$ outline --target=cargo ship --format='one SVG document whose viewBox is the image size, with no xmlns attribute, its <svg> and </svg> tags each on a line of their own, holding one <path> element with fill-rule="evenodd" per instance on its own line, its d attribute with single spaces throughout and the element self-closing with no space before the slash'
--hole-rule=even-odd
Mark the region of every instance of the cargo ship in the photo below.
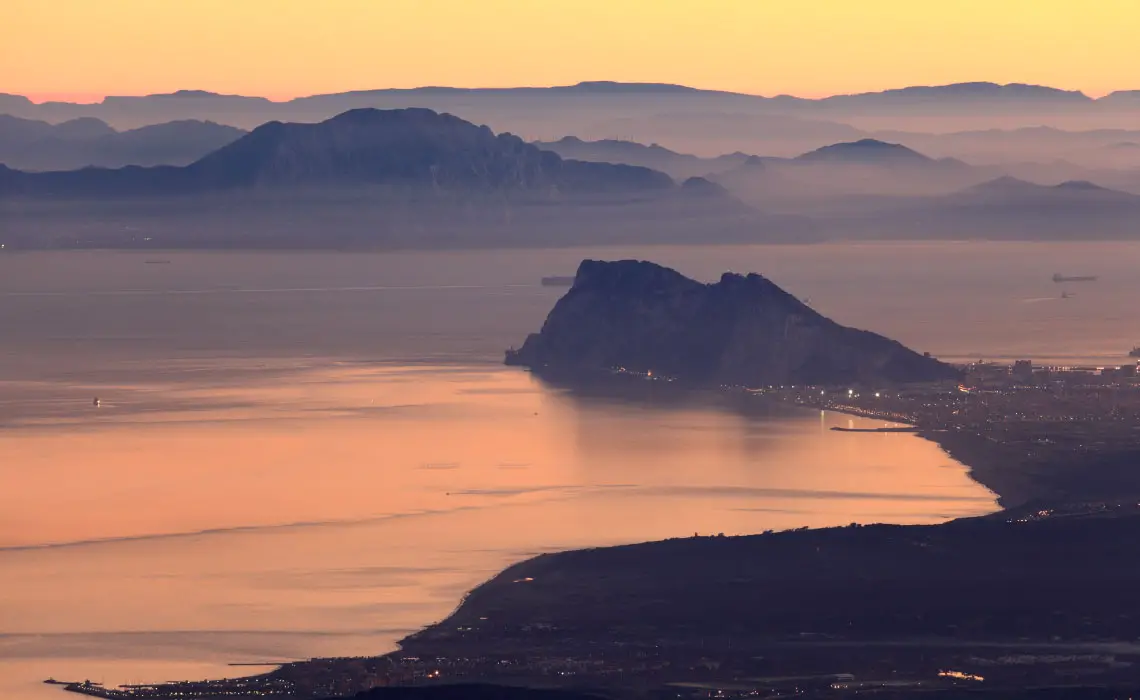
<svg viewBox="0 0 1140 700">
<path fill-rule="evenodd" d="M 1135 358 L 1140 358 L 1140 346 L 1134 348 L 1129 352 L 1129 356 Z"/>
<path fill-rule="evenodd" d="M 1098 280 L 1097 276 L 1066 276 L 1056 272 L 1052 277 L 1053 282 L 1057 283 L 1072 282 L 1092 282 Z"/>
<path fill-rule="evenodd" d="M 551 287 L 569 287 L 573 285 L 575 278 L 574 276 L 547 276 L 541 278 L 541 285 Z"/>
</svg>

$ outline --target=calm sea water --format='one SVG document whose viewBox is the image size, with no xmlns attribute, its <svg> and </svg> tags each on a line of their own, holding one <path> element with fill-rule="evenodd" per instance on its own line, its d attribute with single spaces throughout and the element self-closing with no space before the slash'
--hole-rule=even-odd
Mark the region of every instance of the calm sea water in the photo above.
<svg viewBox="0 0 1140 700">
<path fill-rule="evenodd" d="M 762 272 L 838 321 L 877 330 L 945 358 L 1034 358 L 1047 361 L 1116 363 L 1140 338 L 1133 306 L 1139 292 L 1140 247 L 965 244 L 371 254 L 163 254 L 79 253 L 0 255 L 0 697 L 57 697 L 39 681 L 49 676 L 121 683 L 231 675 L 252 670 L 225 665 L 329 655 L 382 653 L 400 636 L 447 614 L 466 590 L 517 559 L 542 551 L 708 533 L 879 521 L 930 522 L 993 510 L 993 498 L 935 446 L 907 434 L 839 434 L 826 428 L 863 421 L 810 412 L 742 415 L 714 401 L 680 402 L 650 395 L 624 400 L 583 397 L 552 389 L 498 363 L 503 349 L 537 328 L 562 290 L 538 287 L 540 275 L 569 274 L 583 256 L 651 258 L 706 280 L 726 269 Z M 1052 273 L 1101 275 L 1099 282 L 1065 287 L 1076 295 L 1062 301 Z"/>
</svg>

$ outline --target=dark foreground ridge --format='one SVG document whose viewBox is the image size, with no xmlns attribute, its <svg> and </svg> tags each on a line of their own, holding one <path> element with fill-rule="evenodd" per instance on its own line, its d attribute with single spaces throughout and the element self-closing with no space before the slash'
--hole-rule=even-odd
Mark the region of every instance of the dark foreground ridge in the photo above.
<svg viewBox="0 0 1140 700">
<path fill-rule="evenodd" d="M 546 688 L 533 688 L 473 683 L 458 683 L 441 685 L 382 687 L 361 693 L 356 696 L 357 700 L 602 700 L 599 696 L 566 690 Z"/>
<path fill-rule="evenodd" d="M 861 686 L 856 682 L 848 682 L 852 695 L 871 694 L 878 700 L 988 700 L 1131 700 L 1140 689 L 1129 687 L 1068 686 L 1025 689 L 1006 689 L 990 691 L 982 689 L 954 688 L 907 687 L 905 682 L 875 684 Z M 598 700 L 609 696 L 596 696 L 579 693 L 503 686 L 438 685 L 422 687 L 394 687 L 377 689 L 356 695 L 357 700 Z M 767 693 L 760 691 L 742 693 L 712 687 L 696 689 L 702 697 L 726 697 L 777 698 L 790 697 L 773 690 Z M 816 685 L 824 685 L 828 678 L 808 679 L 801 682 L 805 692 L 796 691 L 791 697 L 806 699 L 812 697 L 844 697 L 843 690 L 815 693 L 808 690 L 814 680 Z M 638 698 L 657 698 L 661 700 L 692 696 L 694 690 L 683 686 L 659 690 L 654 693 L 637 693 Z M 836 686 L 844 685 L 844 681 L 837 681 Z M 854 687 L 860 687 L 862 693 L 855 691 Z"/>
<path fill-rule="evenodd" d="M 733 537 L 699 537 L 543 555 L 511 567 L 472 591 L 450 617 L 401 641 L 401 650 L 382 657 L 316 660 L 288 664 L 260 677 L 115 690 L 71 685 L 74 691 L 107 698 L 350 697 L 361 691 L 367 700 L 585 700 L 588 695 L 614 699 L 795 698 L 806 700 L 862 697 L 871 692 L 877 698 L 1126 698 L 1140 687 L 1140 559 L 1133 554 L 1140 531 L 1140 507 L 1011 512 L 931 526 L 856 526 Z"/>
<path fill-rule="evenodd" d="M 530 335 L 520 349 L 507 352 L 506 364 L 526 366 L 541 374 L 571 376 L 613 372 L 648 374 L 695 383 L 759 386 L 788 384 L 833 385 L 926 382 L 955 379 L 959 373 L 955 368 L 917 353 L 892 340 L 870 332 L 841 326 L 810 308 L 763 276 L 725 273 L 716 284 L 701 284 L 675 271 L 650 262 L 628 260 L 612 262 L 586 260 L 581 263 L 572 288 L 557 302 L 539 333 Z"/>
<path fill-rule="evenodd" d="M 1140 536 L 1140 517 L 1134 507 L 1065 512 L 1009 513 L 930 526 L 858 526 L 735 537 L 696 537 L 644 544 L 543 555 L 514 566 L 472 592 L 452 617 L 403 641 L 404 653 L 418 656 L 508 658 L 547 659 L 609 659 L 614 668 L 637 666 L 658 683 L 715 679 L 731 688 L 764 688 L 763 678 L 852 674 L 861 681 L 909 681 L 928 691 L 957 682 L 946 670 L 969 676 L 964 683 L 978 691 L 1075 684 L 1095 679 L 1097 684 L 1136 684 L 1140 649 L 1140 604 L 1133 592 L 1140 584 L 1140 560 L 1130 554 L 1132 537 Z M 841 697 L 834 687 L 811 697 Z M 1051 697 L 1099 697 L 1076 692 Z"/>
<path fill-rule="evenodd" d="M 453 617 L 404 641 L 405 651 L 440 650 L 454 644 L 490 652 L 517 653 L 529 648 L 570 649 L 580 644 L 705 650 L 710 654 L 784 639 L 883 642 L 926 638 L 957 642 L 985 640 L 1064 642 L 1140 639 L 1140 603 L 1131 592 L 1140 589 L 1140 559 L 1132 555 L 1132 539 L 1140 535 L 1140 516 L 1132 508 L 1065 515 L 1053 512 L 1008 513 L 929 526 L 874 525 L 780 532 L 738 537 L 693 537 L 643 544 L 547 554 L 516 565 L 470 593 Z"/>
</svg>

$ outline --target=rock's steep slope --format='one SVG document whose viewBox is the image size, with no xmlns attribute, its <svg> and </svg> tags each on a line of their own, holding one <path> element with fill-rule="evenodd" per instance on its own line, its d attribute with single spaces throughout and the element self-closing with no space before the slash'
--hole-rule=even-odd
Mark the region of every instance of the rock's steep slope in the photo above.
<svg viewBox="0 0 1140 700">
<path fill-rule="evenodd" d="M 956 378 L 958 370 L 875 333 L 842 326 L 819 314 L 762 276 L 725 273 L 717 284 L 703 284 L 654 263 L 628 260 L 614 262 L 582 261 L 571 289 L 554 307 L 539 333 L 530 335 L 520 349 L 507 352 L 507 364 L 527 366 L 538 372 L 572 376 L 623 369 L 694 382 L 754 386 L 787 384 L 828 385 L 923 382 Z"/>
</svg>

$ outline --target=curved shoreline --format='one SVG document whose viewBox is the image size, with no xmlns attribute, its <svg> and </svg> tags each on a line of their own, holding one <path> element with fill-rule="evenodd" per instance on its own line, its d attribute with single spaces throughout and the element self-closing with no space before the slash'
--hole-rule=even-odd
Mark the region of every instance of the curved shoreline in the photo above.
<svg viewBox="0 0 1140 700">
<path fill-rule="evenodd" d="M 256 684 L 276 682 L 315 674 L 324 675 L 328 669 L 340 667 L 344 669 L 383 663 L 390 659 L 399 659 L 409 654 L 409 648 L 415 648 L 420 635 L 453 619 L 463 611 L 474 594 L 517 568 L 535 560 L 531 558 L 517 562 L 464 593 L 451 609 L 439 619 L 426 625 L 421 629 L 395 642 L 395 648 L 388 652 L 362 657 L 322 657 L 289 662 L 253 676 L 221 679 L 217 681 L 203 681 L 200 685 L 227 684 Z M 767 405 L 777 406 L 781 410 L 796 414 L 815 410 L 811 407 L 790 405 L 780 402 L 754 401 L 738 392 L 718 390 L 712 393 L 719 402 L 727 398 L 730 410 L 746 412 L 765 409 L 756 407 Z M 662 385 L 658 397 L 673 395 L 701 399 L 702 393 L 707 399 L 709 392 L 693 392 L 688 388 L 675 385 Z M 103 697 L 120 697 L 114 689 L 72 687 L 72 691 Z M 855 411 L 829 410 L 869 420 L 898 425 L 902 421 L 887 421 L 877 416 L 861 414 Z M 939 442 L 913 426 L 902 429 L 890 428 L 888 432 L 903 432 Z M 968 473 L 972 473 L 971 464 L 962 463 Z M 987 484 L 975 478 L 976 482 L 987 488 Z M 162 687 L 168 684 L 160 683 L 153 687 Z M 645 386 L 640 381 L 636 386 Z M 878 433 L 878 429 L 867 429 Z"/>
</svg>

